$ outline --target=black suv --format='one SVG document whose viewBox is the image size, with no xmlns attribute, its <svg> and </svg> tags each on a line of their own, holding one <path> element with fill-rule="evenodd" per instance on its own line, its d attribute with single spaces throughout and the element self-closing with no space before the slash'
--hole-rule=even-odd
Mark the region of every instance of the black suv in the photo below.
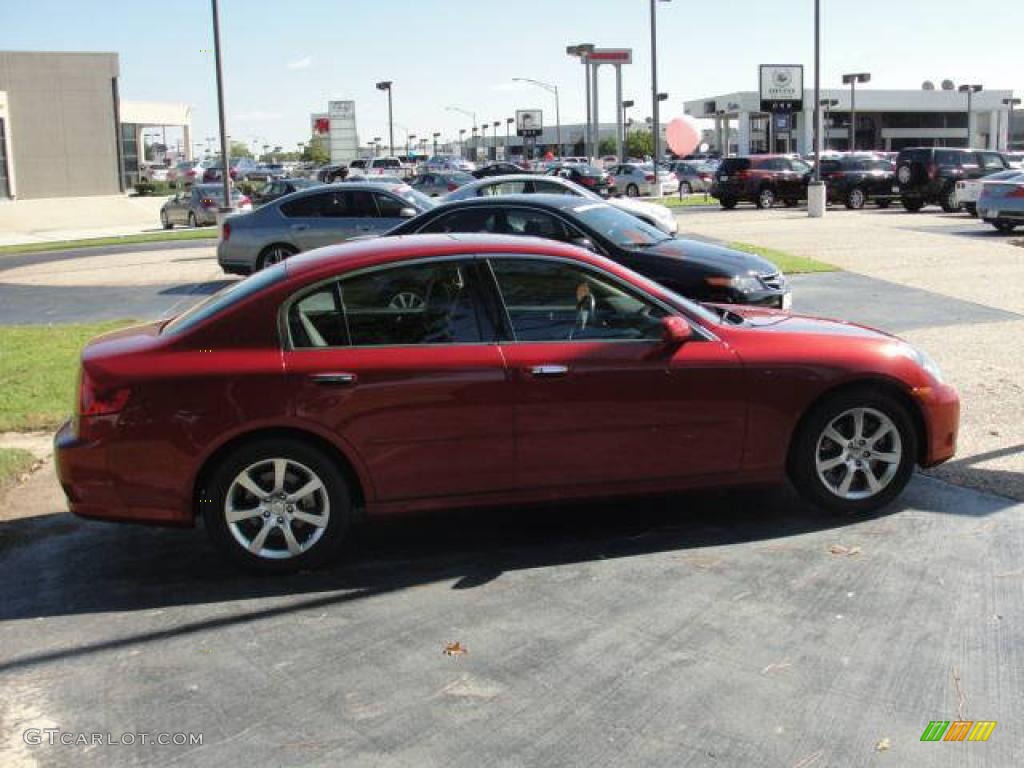
<svg viewBox="0 0 1024 768">
<path fill-rule="evenodd" d="M 780 199 L 788 208 L 807 198 L 807 189 L 812 167 L 800 159 L 782 155 L 756 155 L 751 156 L 727 158 L 717 168 L 710 193 L 726 209 L 734 208 L 740 200 L 753 202 L 758 208 L 770 208 Z"/>
<path fill-rule="evenodd" d="M 896 186 L 893 190 L 899 193 L 904 207 L 909 211 L 916 212 L 928 204 L 938 204 L 947 213 L 955 212 L 959 208 L 956 196 L 956 181 L 978 178 L 1010 168 L 1003 154 L 995 151 L 949 148 L 920 147 L 900 150 L 896 163 Z"/>
<path fill-rule="evenodd" d="M 873 201 L 881 208 L 887 208 L 894 196 L 895 170 L 891 161 L 876 156 L 864 155 L 843 155 L 832 157 L 823 157 L 821 161 L 821 177 L 826 182 L 829 202 L 845 204 L 848 209 L 862 209 L 866 202 Z"/>
</svg>

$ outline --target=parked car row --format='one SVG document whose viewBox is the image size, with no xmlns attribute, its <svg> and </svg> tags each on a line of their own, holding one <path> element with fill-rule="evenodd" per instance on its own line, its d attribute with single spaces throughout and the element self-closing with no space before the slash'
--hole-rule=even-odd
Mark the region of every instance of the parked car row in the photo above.
<svg viewBox="0 0 1024 768">
<path fill-rule="evenodd" d="M 866 152 L 846 153 L 830 153 L 821 157 L 821 177 L 826 185 L 828 202 L 842 204 L 851 209 L 860 209 L 870 202 L 883 209 L 898 200 L 907 211 L 916 212 L 929 204 L 939 205 L 945 213 L 963 209 L 973 213 L 986 180 L 996 174 L 1002 179 L 1011 166 L 1008 157 L 998 151 L 950 148 L 921 147 L 904 149 L 897 153 Z M 769 208 L 780 202 L 791 207 L 807 199 L 807 189 L 813 173 L 813 165 L 796 156 L 766 154 L 724 158 L 715 170 L 711 193 L 723 208 L 731 209 L 741 202 L 750 202 L 761 208 Z"/>
</svg>

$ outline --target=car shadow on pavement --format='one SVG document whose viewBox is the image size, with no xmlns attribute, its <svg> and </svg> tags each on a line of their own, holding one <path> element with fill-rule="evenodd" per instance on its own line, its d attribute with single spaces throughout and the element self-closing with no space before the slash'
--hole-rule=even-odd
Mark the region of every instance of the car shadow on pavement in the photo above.
<svg viewBox="0 0 1024 768">
<path fill-rule="evenodd" d="M 5 599 L 0 605 L 0 621 L 154 610 L 179 606 L 211 606 L 245 600 L 238 608 L 200 611 L 202 618 L 111 639 L 5 659 L 0 654 L 0 673 L 47 663 L 346 603 L 448 580 L 455 590 L 466 590 L 490 583 L 506 572 L 786 538 L 863 523 L 872 519 L 825 515 L 807 507 L 789 489 L 745 489 L 681 494 L 616 502 L 450 512 L 369 521 L 354 528 L 339 557 L 324 568 L 282 577 L 258 576 L 234 568 L 209 546 L 201 530 L 173 530 L 82 521 L 66 513 L 0 523 L 0 578 L 5 586 Z M 1014 504 L 1011 500 L 971 493 L 929 478 L 920 478 L 900 500 L 881 512 L 882 518 L 907 509 L 982 516 Z"/>
</svg>

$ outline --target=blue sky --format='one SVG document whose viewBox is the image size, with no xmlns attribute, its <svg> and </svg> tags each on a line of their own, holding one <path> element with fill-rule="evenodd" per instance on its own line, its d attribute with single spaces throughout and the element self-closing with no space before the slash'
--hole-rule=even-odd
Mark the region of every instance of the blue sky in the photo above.
<svg viewBox="0 0 1024 768">
<path fill-rule="evenodd" d="M 476 112 L 479 122 L 503 120 L 518 108 L 543 108 L 546 123 L 554 123 L 553 97 L 538 88 L 510 82 L 517 76 L 544 80 L 560 86 L 562 123 L 580 122 L 584 111 L 582 67 L 563 53 L 567 44 L 582 42 L 634 48 L 634 64 L 625 70 L 624 97 L 637 100 L 636 119 L 650 114 L 648 1 L 642 0 L 220 0 L 230 135 L 290 147 L 307 138 L 309 113 L 325 109 L 329 98 L 355 99 L 361 140 L 386 135 L 386 96 L 373 87 L 378 79 L 394 80 L 395 122 L 422 136 L 439 130 L 447 137 L 470 125 L 470 119 L 444 109 L 450 104 Z M 989 0 L 981 5 L 951 0 L 823 0 L 823 86 L 836 86 L 843 71 L 871 71 L 875 88 L 918 88 L 923 80 L 950 79 L 1024 91 L 1024 0 Z M 217 131 L 209 0 L 177 0 L 165 3 L 129 0 L 0 0 L 0 47 L 12 50 L 94 50 L 120 53 L 123 98 L 185 102 L 194 106 L 194 137 L 199 140 Z M 663 117 L 680 116 L 683 100 L 737 90 L 755 89 L 758 63 L 804 63 L 811 86 L 813 0 L 674 0 L 659 3 L 659 87 L 671 95 Z M 613 120 L 613 79 L 607 69 L 601 95 L 605 120 Z M 396 127 L 396 143 L 404 142 L 404 131 Z"/>
</svg>

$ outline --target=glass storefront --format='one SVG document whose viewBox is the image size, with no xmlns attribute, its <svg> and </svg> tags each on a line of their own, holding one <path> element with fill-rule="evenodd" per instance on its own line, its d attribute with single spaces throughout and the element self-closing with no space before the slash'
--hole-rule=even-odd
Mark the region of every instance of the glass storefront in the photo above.
<svg viewBox="0 0 1024 768">
<path fill-rule="evenodd" d="M 7 161 L 6 128 L 4 118 L 0 118 L 0 199 L 6 199 L 10 197 L 9 175 Z"/>
<path fill-rule="evenodd" d="M 131 123 L 122 123 L 120 127 L 121 131 L 121 144 L 124 167 L 124 184 L 126 189 L 131 189 L 139 179 L 140 163 L 138 135 L 139 137 L 138 125 Z"/>
</svg>

